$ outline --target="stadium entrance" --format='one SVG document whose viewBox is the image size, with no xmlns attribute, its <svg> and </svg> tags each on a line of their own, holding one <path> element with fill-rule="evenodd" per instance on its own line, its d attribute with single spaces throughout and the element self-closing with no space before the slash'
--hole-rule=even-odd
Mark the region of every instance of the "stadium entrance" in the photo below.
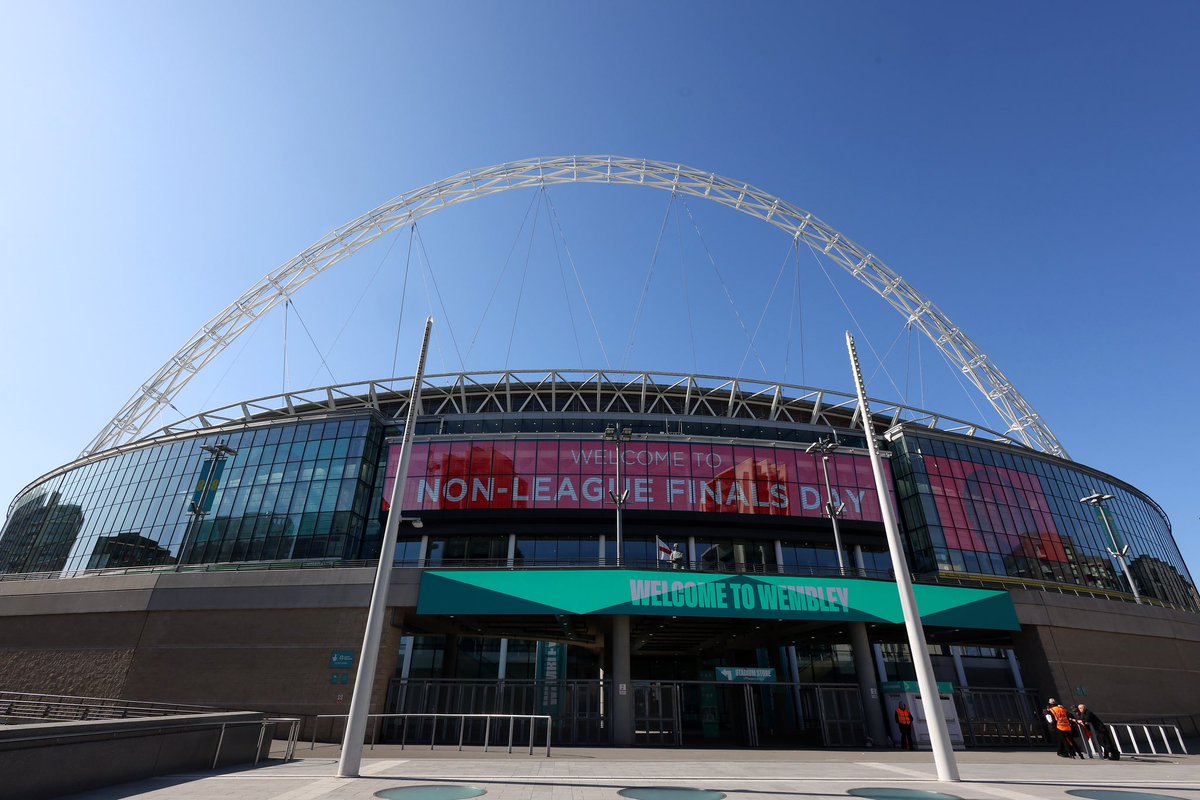
<svg viewBox="0 0 1200 800">
<path fill-rule="evenodd" d="M 417 606 L 401 618 L 407 641 L 398 678 L 391 685 L 387 711 L 394 714 L 526 714 L 551 716 L 556 743 L 679 746 L 858 746 L 887 739 L 879 684 L 890 676 L 883 662 L 882 644 L 904 639 L 894 583 L 856 578 L 812 578 L 759 574 L 666 573 L 615 569 L 449 570 L 423 572 Z M 1017 625 L 1007 593 L 926 585 L 918 587 L 923 615 L 930 631 L 1005 642 Z M 467 733 L 447 728 L 439 734 L 432 721 L 414 721 L 413 729 L 385 729 L 386 739 L 431 741 Z M 855 624 L 865 633 L 858 642 L 852 633 Z"/>
<path fill-rule="evenodd" d="M 734 683 L 704 680 L 684 682 L 634 682 L 635 744 L 670 745 L 693 747 L 718 745 L 774 748 L 860 746 L 867 740 L 863 709 L 856 685 L 777 682 Z"/>
</svg>

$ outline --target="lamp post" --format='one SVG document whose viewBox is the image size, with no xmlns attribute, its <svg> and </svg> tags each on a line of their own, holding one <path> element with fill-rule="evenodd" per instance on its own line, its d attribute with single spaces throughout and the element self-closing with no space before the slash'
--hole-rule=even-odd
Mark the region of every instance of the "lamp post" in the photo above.
<svg viewBox="0 0 1200 800">
<path fill-rule="evenodd" d="M 1120 563 L 1131 589 L 1136 603 L 1141 604 L 1142 599 L 1127 562 L 1127 556 L 1130 546 L 1119 547 L 1117 540 L 1107 517 L 1104 504 L 1109 500 L 1115 499 L 1112 494 L 1104 494 L 1097 492 L 1080 499 L 1080 502 L 1090 505 L 1098 509 L 1108 534 L 1112 547 L 1107 551 Z"/>
<path fill-rule="evenodd" d="M 844 559 L 838 520 L 845 508 L 845 503 L 834 503 L 829 475 L 828 464 L 831 453 L 838 449 L 839 445 L 835 442 L 824 438 L 820 438 L 806 449 L 806 453 L 813 454 L 820 453 L 827 498 L 825 508 L 831 520 L 839 572 L 840 575 L 845 575 Z"/>
<path fill-rule="evenodd" d="M 209 454 L 209 460 L 201 467 L 201 471 L 188 513 L 193 517 L 187 529 L 184 541 L 181 545 L 175 571 L 179 571 L 189 556 L 199 532 L 203 517 L 209 512 L 207 506 L 213 491 L 218 487 L 225 459 L 237 455 L 237 450 L 222 443 L 202 446 L 201 450 Z"/>
<path fill-rule="evenodd" d="M 618 568 L 623 566 L 623 511 L 628 495 L 628 490 L 622 487 L 621 469 L 623 460 L 624 443 L 630 440 L 632 433 L 631 427 L 625 427 L 619 430 L 613 425 L 609 425 L 605 430 L 604 437 L 606 441 L 614 441 L 616 448 L 616 469 L 614 489 L 609 491 L 609 495 L 616 507 L 616 564 Z"/>
<path fill-rule="evenodd" d="M 888 734 L 878 700 L 878 685 L 872 668 L 870 652 L 871 647 L 865 621 L 856 621 L 847 623 L 866 723 L 869 734 L 874 741 L 883 742 Z M 830 454 L 839 449 L 839 443 L 830 439 L 820 438 L 805 449 L 808 454 L 820 454 L 827 497 L 825 508 L 831 520 L 836 551 L 839 574 L 845 576 L 844 552 L 841 540 L 838 519 L 844 511 L 846 503 L 834 503 L 828 466 Z"/>
<path fill-rule="evenodd" d="M 868 446 L 880 509 L 891 557 L 911 655 L 918 682 L 922 703 L 929 728 L 930 739 L 939 781 L 958 782 L 960 778 L 936 681 L 906 558 L 895 517 L 890 503 L 887 483 L 875 435 L 860 364 L 852 334 L 848 330 L 845 335 L 855 382 L 860 416 Z"/>
<path fill-rule="evenodd" d="M 379 561 L 370 599 L 367 618 L 337 772 L 338 777 L 358 777 L 372 694 L 376 677 L 376 668 L 381 637 L 385 623 L 387 598 L 394 561 L 399 527 L 403 521 L 420 528 L 420 520 L 403 517 L 402 507 L 423 383 L 433 318 L 427 317 L 416 371 L 411 389 L 398 466 L 391 492 L 388 513 L 381 542 Z"/>
</svg>

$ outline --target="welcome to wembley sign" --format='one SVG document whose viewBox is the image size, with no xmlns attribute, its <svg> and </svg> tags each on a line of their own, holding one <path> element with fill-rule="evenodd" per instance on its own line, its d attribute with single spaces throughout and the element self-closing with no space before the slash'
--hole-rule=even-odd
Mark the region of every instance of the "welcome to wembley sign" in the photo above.
<svg viewBox="0 0 1200 800">
<path fill-rule="evenodd" d="M 895 583 L 863 579 L 801 578 L 778 575 L 727 575 L 645 570 L 570 569 L 566 570 L 427 571 L 422 574 L 417 607 L 418 614 L 443 615 L 491 615 L 618 614 L 794 620 L 859 621 L 901 625 L 903 618 Z M 1001 591 L 919 584 L 914 587 L 923 623 L 931 626 L 1018 630 L 1019 626 L 1009 593 Z"/>
</svg>

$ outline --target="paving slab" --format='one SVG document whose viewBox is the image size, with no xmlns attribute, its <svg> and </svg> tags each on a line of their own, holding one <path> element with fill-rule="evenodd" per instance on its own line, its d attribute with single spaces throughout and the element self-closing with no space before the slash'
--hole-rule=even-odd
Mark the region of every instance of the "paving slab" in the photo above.
<svg viewBox="0 0 1200 800">
<path fill-rule="evenodd" d="M 161 777 L 71 796 L 75 800 L 115 800 L 119 798 L 198 800 L 333 800 L 374 797 L 377 792 L 401 787 L 466 785 L 486 790 L 483 800 L 621 800 L 620 790 L 641 787 L 687 787 L 723 792 L 729 800 L 807 800 L 811 798 L 851 799 L 853 790 L 905 789 L 939 792 L 964 800 L 1089 800 L 1073 792 L 1090 791 L 1128 792 L 1200 800 L 1200 757 L 1165 755 L 1125 758 L 1119 762 L 1060 759 L 1050 750 L 974 751 L 956 753 L 961 782 L 938 782 L 931 753 L 884 750 L 780 750 L 555 748 L 551 754 L 501 751 L 382 747 L 365 751 L 359 778 L 337 778 L 337 747 L 319 745 L 310 751 L 305 744 L 298 752 L 299 758 L 286 763 L 277 758 L 255 767 Z M 1095 800 L 1154 800 L 1132 794 L 1125 798 L 1114 796 Z"/>
</svg>

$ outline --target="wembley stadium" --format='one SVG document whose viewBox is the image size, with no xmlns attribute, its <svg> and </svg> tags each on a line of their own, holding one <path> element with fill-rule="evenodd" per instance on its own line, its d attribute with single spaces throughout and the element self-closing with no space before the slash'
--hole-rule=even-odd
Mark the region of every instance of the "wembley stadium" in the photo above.
<svg viewBox="0 0 1200 800">
<path fill-rule="evenodd" d="M 675 165 L 607 156 L 515 162 L 458 176 L 407 194 L 351 222 L 268 275 L 207 324 L 144 385 L 78 458 L 35 479 L 12 501 L 0 541 L 0 685 L 9 691 L 250 709 L 305 717 L 307 736 L 335 739 L 349 700 L 407 415 L 416 419 L 371 710 L 377 714 L 547 714 L 557 744 L 843 746 L 885 742 L 894 704 L 917 693 L 881 508 L 894 509 L 957 746 L 1034 745 L 1044 738 L 1038 711 L 1048 696 L 1101 704 L 1107 720 L 1164 720 L 1200 714 L 1200 598 L 1162 509 L 1137 486 L 1068 458 L 1065 448 L 991 360 L 929 300 L 868 252 L 798 208 L 740 182 Z M 330 385 L 244 400 L 150 428 L 183 385 L 262 315 L 346 255 L 442 206 L 545 183 L 634 183 L 710 199 L 809 241 L 925 332 L 1006 422 L 1002 430 L 874 396 L 865 422 L 850 391 L 710 375 L 607 370 L 461 372 Z M 482 735 L 385 717 L 372 736 L 394 741 Z M 868 454 L 868 435 L 885 450 L 886 493 L 881 497 Z"/>
</svg>

